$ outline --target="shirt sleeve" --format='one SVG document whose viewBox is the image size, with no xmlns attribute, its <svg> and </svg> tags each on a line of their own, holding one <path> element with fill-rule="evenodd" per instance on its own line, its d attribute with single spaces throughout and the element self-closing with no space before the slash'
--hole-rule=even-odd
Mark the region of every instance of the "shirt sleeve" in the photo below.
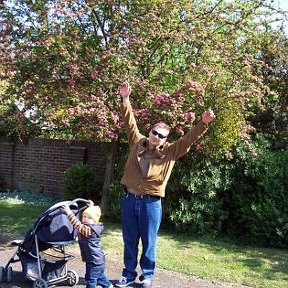
<svg viewBox="0 0 288 288">
<path fill-rule="evenodd" d="M 136 143 L 142 138 L 144 137 L 139 131 L 137 125 L 136 120 L 134 116 L 130 102 L 129 102 L 125 104 L 122 104 L 122 113 L 124 125 L 126 133 L 128 140 L 128 142 L 130 146 Z"/>
<path fill-rule="evenodd" d="M 189 152 L 191 145 L 198 141 L 203 135 L 208 130 L 207 125 L 200 121 L 199 123 L 192 128 L 189 132 L 169 146 L 168 151 L 169 149 L 169 153 L 171 153 L 173 160 L 176 160 L 184 155 Z"/>
<path fill-rule="evenodd" d="M 92 235 L 93 234 L 93 230 L 90 227 L 86 225 L 81 223 L 82 222 L 78 220 L 74 214 L 70 214 L 69 213 L 68 218 L 74 228 L 82 235 L 86 237 L 88 237 Z"/>
</svg>

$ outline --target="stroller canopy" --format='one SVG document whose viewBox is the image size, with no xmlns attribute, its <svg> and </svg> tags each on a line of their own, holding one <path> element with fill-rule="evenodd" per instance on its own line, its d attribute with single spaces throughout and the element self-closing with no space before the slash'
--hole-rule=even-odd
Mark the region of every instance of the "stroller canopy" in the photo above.
<svg viewBox="0 0 288 288">
<path fill-rule="evenodd" d="M 36 221 L 33 228 L 28 231 L 22 244 L 22 246 L 27 252 L 31 252 L 35 251 L 35 237 L 36 235 L 39 241 L 39 250 L 44 250 L 48 248 L 52 245 L 56 245 L 65 244 L 71 243 L 75 241 L 77 236 L 77 231 L 73 227 L 68 218 L 66 214 L 61 208 L 63 205 L 71 203 L 68 201 L 62 201 L 52 206 L 44 212 L 40 218 Z M 79 217 L 79 211 L 77 203 L 75 203 L 69 207 L 78 219 Z"/>
<path fill-rule="evenodd" d="M 77 235 L 77 231 L 73 227 L 64 211 L 62 211 L 61 207 L 70 202 L 64 201 L 56 204 L 49 208 L 35 224 L 34 229 L 35 233 L 41 241 L 52 244 L 57 244 L 60 242 L 65 242 L 63 243 L 71 242 L 75 241 Z M 70 208 L 79 219 L 79 212 L 77 204 L 73 204 Z"/>
</svg>

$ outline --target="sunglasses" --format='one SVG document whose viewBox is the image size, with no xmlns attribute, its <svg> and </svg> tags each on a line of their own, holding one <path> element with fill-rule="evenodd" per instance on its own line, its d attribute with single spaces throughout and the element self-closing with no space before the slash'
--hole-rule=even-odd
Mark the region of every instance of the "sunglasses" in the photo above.
<svg viewBox="0 0 288 288">
<path fill-rule="evenodd" d="M 152 130 L 152 134 L 155 136 L 157 136 L 158 134 L 159 139 L 163 139 L 168 137 L 166 136 L 164 136 L 164 135 L 160 133 L 155 130 Z"/>
</svg>

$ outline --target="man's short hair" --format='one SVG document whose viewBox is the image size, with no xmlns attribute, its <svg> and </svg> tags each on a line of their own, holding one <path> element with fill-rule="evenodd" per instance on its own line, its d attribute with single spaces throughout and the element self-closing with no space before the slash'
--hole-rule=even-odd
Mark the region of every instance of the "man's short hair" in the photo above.
<svg viewBox="0 0 288 288">
<path fill-rule="evenodd" d="M 166 129 L 170 134 L 171 127 L 165 123 L 163 122 L 157 122 L 159 123 L 154 124 L 151 129 L 152 130 L 157 127 Z"/>
</svg>

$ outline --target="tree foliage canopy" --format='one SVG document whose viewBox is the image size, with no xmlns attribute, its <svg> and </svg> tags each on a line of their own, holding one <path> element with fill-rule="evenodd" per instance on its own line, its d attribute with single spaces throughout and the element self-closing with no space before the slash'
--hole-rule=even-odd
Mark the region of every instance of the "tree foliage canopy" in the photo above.
<svg viewBox="0 0 288 288">
<path fill-rule="evenodd" d="M 246 138 L 251 127 L 247 119 L 253 111 L 252 107 L 261 107 L 264 97 L 271 97 L 276 94 L 266 82 L 262 71 L 269 63 L 262 58 L 262 37 L 271 27 L 270 22 L 276 12 L 269 1 L 252 0 L 242 1 L 157 0 L 125 1 L 102 0 L 98 1 L 47 1 L 26 1 L 14 0 L 13 5 L 8 0 L 2 3 L 1 30 L 1 78 L 10 83 L 2 99 L 2 105 L 10 105 L 21 104 L 21 111 L 16 112 L 24 117 L 30 110 L 29 119 L 35 128 L 33 132 L 44 136 L 63 138 L 73 138 L 102 141 L 117 139 L 122 133 L 119 111 L 118 85 L 126 79 L 131 83 L 133 91 L 131 96 L 140 128 L 145 129 L 155 122 L 161 120 L 171 125 L 178 137 L 191 127 L 194 113 L 197 119 L 206 108 L 213 108 L 218 115 L 210 130 L 211 135 L 202 144 L 208 146 L 210 151 L 228 150 L 240 135 Z M 14 123 L 18 134 L 24 136 L 32 132 Z"/>
</svg>

